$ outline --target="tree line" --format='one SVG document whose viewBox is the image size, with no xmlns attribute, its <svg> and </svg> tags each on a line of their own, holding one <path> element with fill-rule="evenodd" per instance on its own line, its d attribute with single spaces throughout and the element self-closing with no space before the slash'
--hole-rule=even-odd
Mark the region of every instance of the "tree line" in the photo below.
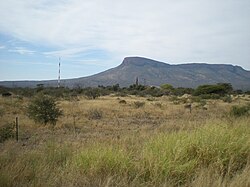
<svg viewBox="0 0 250 187">
<path fill-rule="evenodd" d="M 160 97 L 166 95 L 181 96 L 185 94 L 189 94 L 195 96 L 199 96 L 203 97 L 207 99 L 211 98 L 214 99 L 222 97 L 226 95 L 233 94 L 250 94 L 250 91 L 243 92 L 242 90 L 234 90 L 230 83 L 219 83 L 215 84 L 211 84 L 201 85 L 196 88 L 190 88 L 178 87 L 176 88 L 169 84 L 164 84 L 158 87 L 156 86 L 149 86 L 137 84 L 133 84 L 127 87 L 121 87 L 117 84 L 110 86 L 106 86 L 100 85 L 97 87 L 90 87 L 84 88 L 78 87 L 74 88 L 62 87 L 57 88 L 55 87 L 45 87 L 39 84 L 36 88 L 12 88 L 0 87 L 0 91 L 1 95 L 7 97 L 13 95 L 17 97 L 32 97 L 39 94 L 49 95 L 58 98 L 65 98 L 65 99 L 78 96 L 83 95 L 91 99 L 95 99 L 99 97 L 99 96 L 103 96 L 113 94 L 120 96 L 134 95 L 143 97 L 145 96 Z"/>
</svg>

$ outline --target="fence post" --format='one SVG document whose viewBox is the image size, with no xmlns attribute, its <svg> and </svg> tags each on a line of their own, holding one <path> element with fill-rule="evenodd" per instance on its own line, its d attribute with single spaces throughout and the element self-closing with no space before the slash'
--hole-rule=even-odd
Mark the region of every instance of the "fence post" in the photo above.
<svg viewBox="0 0 250 187">
<path fill-rule="evenodd" d="M 19 133 L 19 130 L 18 117 L 16 117 L 16 139 L 17 143 L 18 141 L 19 136 L 18 138 Z"/>
</svg>

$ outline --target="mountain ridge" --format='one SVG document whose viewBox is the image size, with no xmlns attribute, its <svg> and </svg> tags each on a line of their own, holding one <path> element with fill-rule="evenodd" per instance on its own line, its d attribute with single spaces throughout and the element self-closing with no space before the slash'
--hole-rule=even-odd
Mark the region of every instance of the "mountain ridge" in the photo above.
<svg viewBox="0 0 250 187">
<path fill-rule="evenodd" d="M 159 86 L 162 84 L 170 84 L 176 87 L 189 87 L 194 88 L 200 85 L 205 84 L 227 83 L 231 83 L 234 89 L 250 90 L 250 71 L 244 70 L 242 67 L 228 64 L 193 63 L 177 64 L 173 65 L 143 57 L 125 57 L 121 64 L 116 67 L 107 70 L 90 76 L 71 79 L 60 80 L 63 86 L 72 87 L 96 87 L 100 85 L 106 86 L 111 85 L 118 84 L 123 87 L 128 86 L 134 83 L 136 78 L 138 77 L 140 83 L 152 86 Z M 36 87 L 37 84 L 43 84 L 46 86 L 57 86 L 57 80 L 49 80 L 47 81 L 6 81 L 0 82 L 1 86 L 11 87 L 15 86 L 20 87 Z"/>
</svg>

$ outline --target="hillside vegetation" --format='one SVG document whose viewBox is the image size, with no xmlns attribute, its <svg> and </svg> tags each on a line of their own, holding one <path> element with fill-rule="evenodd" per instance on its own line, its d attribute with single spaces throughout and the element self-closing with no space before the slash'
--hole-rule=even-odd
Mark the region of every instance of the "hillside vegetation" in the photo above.
<svg viewBox="0 0 250 187">
<path fill-rule="evenodd" d="M 190 95 L 153 97 L 149 96 L 142 97 L 129 95 L 122 97 L 115 94 L 100 96 L 94 99 L 83 95 L 57 98 L 56 104 L 64 114 L 52 125 L 35 122 L 27 116 L 27 109 L 33 97 L 0 97 L 0 126 L 2 142 L 0 146 L 0 186 L 233 186 L 250 186 L 250 118 L 249 95 L 232 95 L 228 101 L 225 95 L 218 99 L 208 99 Z M 15 141 L 15 132 L 12 128 L 16 115 L 19 120 L 19 142 Z"/>
</svg>

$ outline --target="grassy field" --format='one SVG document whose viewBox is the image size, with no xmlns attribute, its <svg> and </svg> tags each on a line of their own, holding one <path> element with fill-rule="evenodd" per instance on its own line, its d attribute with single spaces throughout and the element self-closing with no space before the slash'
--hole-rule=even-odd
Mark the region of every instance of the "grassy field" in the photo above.
<svg viewBox="0 0 250 187">
<path fill-rule="evenodd" d="M 64 113 L 53 130 L 49 125 L 45 126 L 35 123 L 26 116 L 26 107 L 30 100 L 29 98 L 0 98 L 0 127 L 13 122 L 16 116 L 19 116 L 20 132 L 20 141 L 16 143 L 15 139 L 10 139 L 0 144 L 0 186 L 142 186 L 250 186 L 250 119 L 247 115 L 238 118 L 228 115 L 232 106 L 244 105 L 250 102 L 250 96 L 235 97 L 230 104 L 219 100 L 192 101 L 186 97 L 179 98 L 167 97 L 153 98 L 129 96 L 125 97 L 119 97 L 110 95 L 92 100 L 81 97 L 69 100 L 59 100 L 58 104 Z M 192 112 L 185 108 L 185 102 L 192 102 Z"/>
</svg>

